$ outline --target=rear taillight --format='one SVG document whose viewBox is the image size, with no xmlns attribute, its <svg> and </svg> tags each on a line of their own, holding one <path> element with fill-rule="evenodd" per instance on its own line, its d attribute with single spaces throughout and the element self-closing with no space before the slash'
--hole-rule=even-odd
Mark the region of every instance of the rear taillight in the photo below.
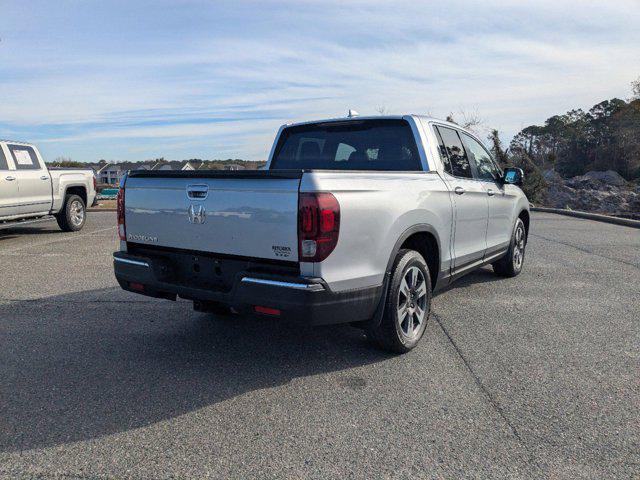
<svg viewBox="0 0 640 480">
<path fill-rule="evenodd" d="M 94 191 L 97 191 L 97 180 L 94 174 L 93 179 L 93 185 Z"/>
<path fill-rule="evenodd" d="M 118 233 L 120 240 L 126 241 L 125 216 L 125 189 L 123 184 L 120 188 L 117 195 L 117 219 Z"/>
<path fill-rule="evenodd" d="M 280 316 L 281 314 L 281 310 L 273 308 L 262 306 L 255 305 L 253 310 L 257 313 L 264 314 L 262 315 Z"/>
<path fill-rule="evenodd" d="M 131 289 L 136 291 L 143 292 L 145 291 L 145 285 L 140 283 L 134 282 L 129 282 L 129 286 Z"/>
<path fill-rule="evenodd" d="M 334 249 L 338 240 L 340 221 L 340 207 L 336 198 L 330 193 L 300 193 L 299 198 L 298 229 L 299 251 L 299 262 L 320 262 L 327 258 Z"/>
</svg>

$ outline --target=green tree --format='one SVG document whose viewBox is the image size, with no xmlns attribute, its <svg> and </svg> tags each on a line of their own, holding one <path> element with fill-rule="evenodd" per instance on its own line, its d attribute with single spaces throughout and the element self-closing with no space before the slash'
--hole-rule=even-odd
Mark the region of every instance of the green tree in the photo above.
<svg viewBox="0 0 640 480">
<path fill-rule="evenodd" d="M 628 179 L 636 179 L 640 178 L 640 98 L 629 103 L 627 107 L 616 113 L 612 120 L 612 146 L 609 150 L 613 160 L 614 169 L 624 177 Z"/>
<path fill-rule="evenodd" d="M 493 129 L 488 137 L 487 137 L 491 145 L 490 149 L 492 154 L 497 161 L 501 167 L 505 167 L 509 165 L 510 161 L 508 155 L 508 150 L 505 150 L 502 145 L 502 142 L 499 136 L 499 132 L 497 129 Z"/>
<path fill-rule="evenodd" d="M 522 143 L 512 143 L 513 148 L 508 149 L 504 149 L 498 131 L 493 129 L 488 138 L 491 145 L 491 150 L 492 154 L 502 167 L 515 166 L 523 169 L 524 175 L 523 190 L 531 202 L 540 204 L 545 202 L 548 187 L 541 170 L 532 160 L 527 153 L 529 146 L 524 135 L 521 139 Z"/>
<path fill-rule="evenodd" d="M 523 129 L 515 136 L 510 145 L 510 152 L 524 152 L 533 164 L 543 170 L 553 168 L 566 178 L 583 174 L 590 170 L 615 170 L 627 179 L 639 178 L 640 174 L 640 155 L 637 144 L 640 138 L 640 124 L 637 113 L 637 103 L 640 99 L 628 102 L 615 98 L 595 104 L 588 112 L 579 109 L 570 111 L 563 115 L 552 116 L 542 125 L 532 125 Z"/>
<path fill-rule="evenodd" d="M 81 168 L 86 167 L 86 164 L 81 163 L 83 162 L 74 161 L 69 157 L 60 156 L 56 158 L 53 162 L 49 162 L 48 165 L 55 168 Z"/>
</svg>

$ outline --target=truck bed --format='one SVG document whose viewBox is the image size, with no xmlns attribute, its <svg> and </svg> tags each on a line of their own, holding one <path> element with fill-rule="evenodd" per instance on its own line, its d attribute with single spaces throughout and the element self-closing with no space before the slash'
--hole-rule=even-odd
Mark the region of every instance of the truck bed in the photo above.
<svg viewBox="0 0 640 480">
<path fill-rule="evenodd" d="M 303 170 L 261 171 L 225 171 L 208 170 L 204 171 L 132 171 L 127 179 L 125 189 L 126 207 L 125 212 L 127 242 L 138 244 L 261 259 L 297 261 L 298 255 L 297 224 L 298 192 Z"/>
</svg>

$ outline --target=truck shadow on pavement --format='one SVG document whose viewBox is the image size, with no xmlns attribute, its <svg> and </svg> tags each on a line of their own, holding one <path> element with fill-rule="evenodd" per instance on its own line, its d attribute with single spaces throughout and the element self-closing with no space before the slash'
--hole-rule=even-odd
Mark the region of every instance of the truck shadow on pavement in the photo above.
<svg viewBox="0 0 640 480">
<path fill-rule="evenodd" d="M 41 225 L 29 226 L 17 226 L 0 230 L 0 242 L 20 237 L 26 237 L 26 235 L 33 235 L 59 233 L 64 235 L 64 232 L 58 226 L 55 221 L 52 221 L 45 226 Z"/>
<path fill-rule="evenodd" d="M 471 272 L 456 280 L 451 284 L 441 289 L 434 293 L 434 296 L 438 296 L 452 290 L 462 289 L 476 285 L 486 283 L 497 283 L 508 279 L 499 276 L 495 274 L 490 266 L 485 266 Z"/>
<path fill-rule="evenodd" d="M 288 325 L 272 319 L 237 317 L 224 318 L 193 312 L 189 303 L 160 301 L 132 295 L 115 288 L 66 294 L 37 300 L 21 300 L 0 304 L 0 389 L 2 393 L 2 413 L 0 423 L 0 452 L 20 451 L 86 440 L 142 427 L 196 410 L 254 390 L 286 384 L 295 378 L 348 369 L 386 360 L 390 356 L 369 346 L 361 332 L 348 326 L 311 328 Z"/>
</svg>

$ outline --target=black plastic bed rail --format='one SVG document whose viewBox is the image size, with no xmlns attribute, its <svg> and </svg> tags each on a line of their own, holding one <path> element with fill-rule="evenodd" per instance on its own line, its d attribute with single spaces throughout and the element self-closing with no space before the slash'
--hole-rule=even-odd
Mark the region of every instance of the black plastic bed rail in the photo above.
<svg viewBox="0 0 640 480">
<path fill-rule="evenodd" d="M 132 170 L 128 172 L 128 177 L 133 178 L 227 178 L 240 179 L 244 178 L 249 179 L 275 178 L 280 179 L 300 179 L 305 171 L 301 169 L 297 170 L 231 170 L 227 171 L 215 170 L 170 171 L 162 171 Z"/>
</svg>

